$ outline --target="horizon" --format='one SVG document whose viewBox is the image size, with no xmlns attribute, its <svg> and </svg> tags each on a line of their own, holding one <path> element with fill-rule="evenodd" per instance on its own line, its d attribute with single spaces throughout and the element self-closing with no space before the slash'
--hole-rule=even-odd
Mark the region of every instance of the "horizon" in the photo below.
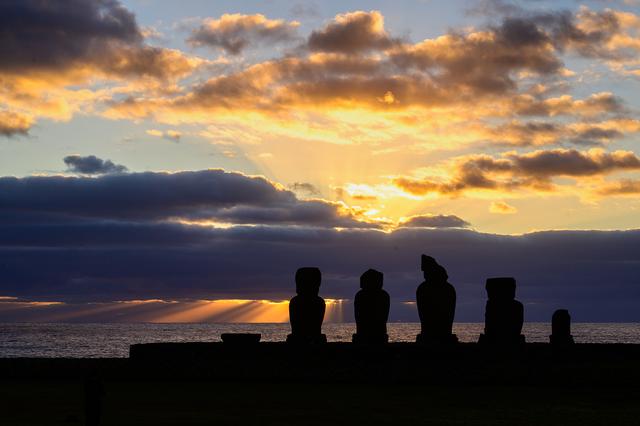
<svg viewBox="0 0 640 426">
<path fill-rule="evenodd" d="M 353 302 L 362 272 L 372 267 L 384 273 L 384 288 L 391 296 L 390 322 L 417 322 L 416 289 L 423 280 L 419 255 L 432 255 L 446 270 L 457 292 L 456 323 L 483 322 L 486 278 L 512 276 L 517 280 L 516 298 L 524 304 L 525 322 L 549 322 L 555 309 L 568 309 L 576 322 L 640 322 L 640 59 L 640 4 L 635 1 L 477 1 L 360 1 L 323 2 L 189 1 L 178 4 L 145 0 L 68 0 L 58 4 L 29 1 L 0 2 L 2 62 L 0 66 L 0 322 L 288 322 L 288 301 L 295 293 L 294 274 L 299 267 L 314 266 L 322 270 L 321 296 L 327 300 L 326 322 L 353 321 Z"/>
</svg>

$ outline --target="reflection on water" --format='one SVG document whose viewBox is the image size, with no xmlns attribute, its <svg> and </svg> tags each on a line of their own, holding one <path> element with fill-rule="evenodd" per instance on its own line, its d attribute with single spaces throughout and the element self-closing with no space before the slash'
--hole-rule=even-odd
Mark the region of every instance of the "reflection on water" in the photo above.
<svg viewBox="0 0 640 426">
<path fill-rule="evenodd" d="M 0 357 L 128 357 L 129 345 L 136 343 L 157 342 L 219 341 L 221 333 L 234 332 L 258 332 L 262 334 L 262 341 L 284 341 L 289 331 L 289 324 L 0 324 Z M 572 333 L 578 343 L 640 343 L 640 324 L 578 323 L 572 325 Z M 420 328 L 419 323 L 390 323 L 387 328 L 391 341 L 413 341 Z M 355 330 L 355 324 L 325 324 L 322 329 L 330 341 L 351 341 L 352 334 Z M 549 323 L 525 323 L 523 331 L 529 342 L 547 342 L 551 331 Z M 462 342 L 475 342 L 484 327 L 482 323 L 454 323 L 454 331 Z"/>
</svg>

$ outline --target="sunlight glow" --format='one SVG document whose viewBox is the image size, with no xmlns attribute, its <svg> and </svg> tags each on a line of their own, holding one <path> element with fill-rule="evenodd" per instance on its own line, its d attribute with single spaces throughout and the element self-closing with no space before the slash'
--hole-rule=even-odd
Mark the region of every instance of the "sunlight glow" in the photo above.
<svg viewBox="0 0 640 426">
<path fill-rule="evenodd" d="M 282 323 L 288 321 L 288 301 L 249 300 L 235 299 L 227 300 L 204 300 L 181 303 L 180 310 L 174 312 L 161 315 L 149 320 L 149 322 L 187 323 L 194 322 L 235 322 L 258 323 Z"/>
<path fill-rule="evenodd" d="M 4 296 L 0 297 L 0 313 L 21 311 L 28 312 L 31 320 L 51 322 L 73 322 L 77 321 L 116 322 L 189 323 L 285 323 L 289 321 L 289 300 L 273 301 L 269 300 L 232 299 L 212 300 L 188 300 L 184 301 L 153 299 L 89 303 L 78 303 L 23 301 L 13 297 Z M 325 299 L 326 307 L 325 322 L 334 323 L 343 322 L 345 317 L 344 306 L 346 299 Z"/>
</svg>

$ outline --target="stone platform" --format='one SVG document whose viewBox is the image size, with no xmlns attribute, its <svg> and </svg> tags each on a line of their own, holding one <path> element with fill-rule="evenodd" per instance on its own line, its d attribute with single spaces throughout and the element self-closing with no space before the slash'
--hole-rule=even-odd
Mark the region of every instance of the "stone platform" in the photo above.
<svg viewBox="0 0 640 426">
<path fill-rule="evenodd" d="M 302 381 L 435 383 L 452 384 L 544 384 L 554 383 L 571 385 L 608 384 L 635 386 L 640 380 L 640 345 L 616 344 L 577 344 L 562 348 L 540 343 L 531 343 L 506 347 L 485 346 L 474 343 L 462 343 L 446 346 L 424 346 L 413 343 L 393 343 L 375 346 L 363 346 L 350 343 L 332 343 L 306 347 L 294 346 L 283 343 L 261 343 L 250 345 L 231 345 L 220 343 L 160 343 L 133 345 L 130 350 L 130 362 L 144 371 L 162 374 L 228 380 Z"/>
</svg>

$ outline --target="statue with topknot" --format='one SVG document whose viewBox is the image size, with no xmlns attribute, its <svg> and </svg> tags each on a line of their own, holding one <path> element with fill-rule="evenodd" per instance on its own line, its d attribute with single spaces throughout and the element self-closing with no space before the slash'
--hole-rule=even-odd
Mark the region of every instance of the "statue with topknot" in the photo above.
<svg viewBox="0 0 640 426">
<path fill-rule="evenodd" d="M 326 343 L 326 337 L 321 331 L 323 321 L 325 312 L 325 301 L 319 295 L 319 290 L 321 282 L 321 273 L 319 269 L 315 267 L 304 267 L 298 269 L 295 276 L 296 288 L 296 295 L 290 300 L 289 307 L 289 313 L 291 328 L 291 333 L 287 337 L 287 343 L 302 344 L 313 344 Z"/>
<path fill-rule="evenodd" d="M 390 306 L 390 299 L 389 295 L 383 288 L 383 274 L 373 269 L 369 269 L 360 276 L 360 284 L 361 290 L 355 295 L 354 305 L 356 325 L 356 333 L 353 334 L 352 341 L 358 344 L 383 344 L 388 342 L 388 337 L 386 325 L 388 318 Z"/>
<path fill-rule="evenodd" d="M 422 344 L 452 344 L 458 341 L 457 336 L 452 333 L 452 326 L 455 314 L 456 300 L 456 290 L 448 281 L 448 275 L 446 269 L 442 266 L 432 257 L 423 254 L 421 258 L 421 264 L 425 281 L 419 285 L 416 294 L 417 303 L 421 326 L 421 333 L 417 336 L 416 341 Z"/>
</svg>

